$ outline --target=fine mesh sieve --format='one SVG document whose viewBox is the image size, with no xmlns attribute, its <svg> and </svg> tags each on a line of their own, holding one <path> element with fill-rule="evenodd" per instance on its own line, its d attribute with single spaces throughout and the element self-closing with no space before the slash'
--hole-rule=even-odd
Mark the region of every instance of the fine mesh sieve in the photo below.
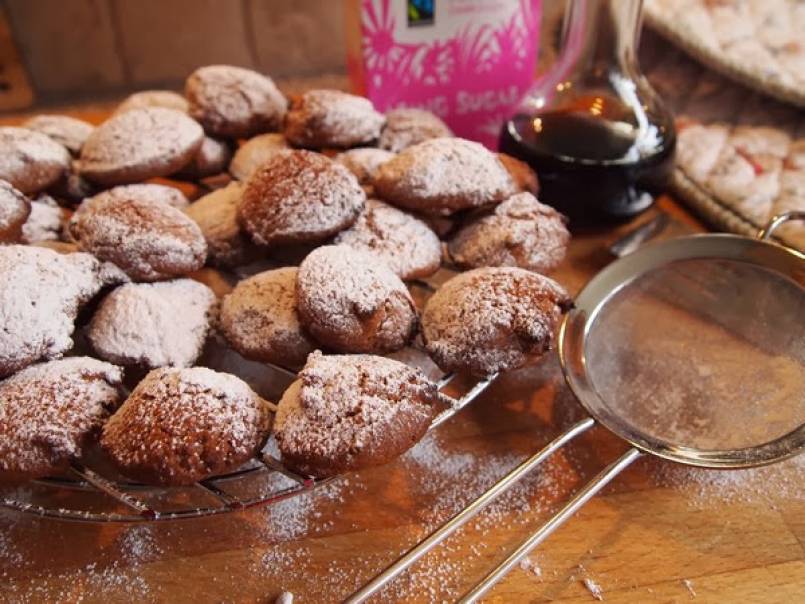
<svg viewBox="0 0 805 604">
<path fill-rule="evenodd" d="M 524 557 L 644 452 L 689 465 L 724 468 L 750 467 L 771 463 L 799 454 L 805 449 L 805 254 L 767 241 L 773 230 L 788 219 L 805 219 L 805 212 L 792 212 L 774 218 L 756 239 L 724 234 L 695 235 L 652 244 L 614 262 L 592 279 L 575 300 L 575 307 L 565 318 L 559 336 L 559 355 L 567 383 L 591 417 L 578 423 L 518 467 L 356 593 L 348 602 L 363 601 L 444 539 L 560 447 L 598 422 L 634 446 L 603 470 L 460 601 L 475 602 Z"/>
</svg>

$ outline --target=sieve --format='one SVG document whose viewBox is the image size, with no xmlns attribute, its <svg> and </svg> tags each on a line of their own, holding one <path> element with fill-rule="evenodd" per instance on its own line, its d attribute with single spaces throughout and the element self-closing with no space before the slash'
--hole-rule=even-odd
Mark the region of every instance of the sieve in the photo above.
<svg viewBox="0 0 805 604">
<path fill-rule="evenodd" d="M 350 597 L 346 602 L 363 602 L 446 538 L 498 496 L 568 442 L 598 423 L 632 445 L 629 449 L 586 484 L 570 500 L 459 601 L 474 602 L 637 458 L 647 454 L 684 464 L 709 468 L 745 468 L 773 463 L 797 455 L 805 449 L 805 254 L 770 241 L 772 233 L 789 219 L 805 219 L 805 212 L 788 212 L 775 217 L 753 238 L 729 234 L 699 234 L 649 244 L 619 259 L 597 274 L 577 296 L 574 308 L 565 317 L 558 336 L 558 353 L 566 382 L 590 417 L 578 422 L 516 468 Z"/>
</svg>

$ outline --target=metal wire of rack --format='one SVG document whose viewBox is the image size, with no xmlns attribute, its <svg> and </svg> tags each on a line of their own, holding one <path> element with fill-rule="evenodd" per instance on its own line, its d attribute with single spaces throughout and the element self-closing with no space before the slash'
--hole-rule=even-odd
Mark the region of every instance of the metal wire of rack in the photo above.
<svg viewBox="0 0 805 604">
<path fill-rule="evenodd" d="M 89 467 L 76 463 L 70 466 L 70 477 L 46 478 L 33 481 L 31 485 L 17 488 L 0 496 L 0 507 L 56 519 L 97 523 L 110 522 L 127 523 L 189 519 L 216 515 L 270 504 L 308 492 L 338 478 L 332 477 L 317 479 L 297 474 L 284 467 L 281 461 L 265 449 L 238 471 L 205 479 L 189 487 L 155 487 L 139 483 L 116 481 L 105 477 Z M 496 379 L 496 373 L 474 384 L 468 391 L 456 399 L 441 392 L 454 378 L 454 374 L 447 374 L 437 381 L 440 401 L 446 406 L 432 421 L 428 431 L 438 427 L 476 399 Z M 64 507 L 50 503 L 63 500 L 69 494 L 79 495 L 79 505 Z M 264 488 L 245 493 L 231 487 L 244 481 Z M 48 503 L 37 503 L 31 495 L 32 487 L 42 491 Z M 116 506 L 113 511 L 97 510 L 99 497 Z M 272 369 L 296 376 L 282 367 L 271 365 Z M 191 501 L 205 500 L 201 505 Z"/>
</svg>

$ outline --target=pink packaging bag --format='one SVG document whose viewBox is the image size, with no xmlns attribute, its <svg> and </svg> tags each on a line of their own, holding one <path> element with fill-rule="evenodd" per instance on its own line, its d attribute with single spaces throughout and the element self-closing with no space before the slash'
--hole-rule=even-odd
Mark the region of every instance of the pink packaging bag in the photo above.
<svg viewBox="0 0 805 604">
<path fill-rule="evenodd" d="M 399 107 L 420 107 L 430 110 L 445 120 L 457 135 L 481 142 L 493 149 L 497 147 L 499 129 L 534 81 L 542 0 L 351 0 L 348 10 L 348 65 L 353 89 L 371 99 L 380 112 Z"/>
</svg>

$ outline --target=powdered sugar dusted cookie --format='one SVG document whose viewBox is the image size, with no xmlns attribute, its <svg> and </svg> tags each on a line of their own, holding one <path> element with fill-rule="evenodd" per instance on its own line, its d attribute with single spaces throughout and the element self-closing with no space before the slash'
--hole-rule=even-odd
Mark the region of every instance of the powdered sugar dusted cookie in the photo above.
<svg viewBox="0 0 805 604">
<path fill-rule="evenodd" d="M 729 136 L 729 128 L 723 124 L 713 124 L 707 125 L 693 124 L 678 129 L 677 156 L 677 163 L 691 179 L 702 184 L 715 165 L 721 152 L 725 145 Z"/>
<path fill-rule="evenodd" d="M 329 148 L 345 148 L 368 144 L 378 139 L 381 129 L 385 122 L 384 116 L 376 111 L 369 99 L 336 90 L 319 89 L 307 91 L 293 100 L 285 122 L 284 136 L 294 146 L 316 149 Z"/>
<path fill-rule="evenodd" d="M 374 178 L 375 192 L 378 197 L 392 204 L 429 214 L 448 215 L 459 210 L 500 202 L 517 191 L 510 175 L 497 156 L 478 143 L 456 138 L 437 138 L 409 147 L 379 168 Z"/>
<path fill-rule="evenodd" d="M 225 138 L 245 138 L 264 132 L 276 130 L 280 127 L 286 111 L 287 101 L 271 79 L 252 70 L 226 65 L 212 65 L 197 69 L 187 80 L 185 86 L 185 94 L 188 100 L 190 115 L 200 122 L 209 135 Z"/>
<path fill-rule="evenodd" d="M 70 224 L 70 231 L 81 249 L 92 253 L 100 259 L 115 263 L 135 281 L 155 281 L 183 275 L 203 267 L 206 259 L 207 247 L 203 234 L 196 223 L 181 211 L 162 202 L 140 196 L 116 194 L 100 194 L 92 199 L 87 208 L 77 212 Z"/>
<path fill-rule="evenodd" d="M 283 135 L 278 133 L 268 133 L 253 137 L 244 143 L 236 152 L 229 166 L 229 172 L 234 178 L 244 182 L 259 168 L 279 152 L 290 148 Z"/>
<path fill-rule="evenodd" d="M 413 338 L 417 323 L 415 304 L 404 284 L 391 269 L 371 254 L 345 245 L 321 246 L 310 253 L 300 265 L 297 280 L 298 311 L 304 325 L 311 335 L 324 345 L 342 352 L 386 352 L 402 348 Z"/>
<path fill-rule="evenodd" d="M 115 115 L 95 129 L 85 142 L 81 152 L 80 165 L 81 174 L 93 182 L 106 186 L 133 183 L 154 177 L 172 174 L 190 162 L 202 144 L 204 134 L 199 124 L 180 111 L 158 107 L 131 110 Z"/>
<path fill-rule="evenodd" d="M 74 322 L 80 306 L 91 299 L 106 285 L 122 282 L 126 278 L 116 267 L 102 263 L 89 254 L 77 253 L 63 255 L 49 249 L 17 245 L 0 246 L 0 315 L 0 377 L 8 375 L 38 360 L 57 358 L 73 346 Z"/>
<path fill-rule="evenodd" d="M 66 148 L 74 155 L 78 155 L 85 141 L 94 130 L 94 126 L 88 122 L 68 116 L 43 114 L 28 119 L 23 123 L 22 127 L 39 132 L 46 135 Z"/>
<path fill-rule="evenodd" d="M 351 227 L 337 235 L 334 242 L 373 254 L 388 265 L 400 278 L 406 280 L 429 276 L 439 269 L 441 262 L 441 244 L 435 233 L 422 221 L 413 216 L 382 202 L 369 199 L 363 212 Z"/>
<path fill-rule="evenodd" d="M 186 99 L 181 95 L 173 91 L 167 90 L 144 90 L 129 95 L 116 109 L 114 113 L 118 114 L 135 109 L 140 109 L 152 107 L 160 107 L 179 111 L 184 113 L 188 113 L 188 104 Z"/>
<path fill-rule="evenodd" d="M 252 175 L 247 182 L 239 210 L 239 221 L 256 243 L 267 245 L 322 241 L 354 223 L 364 206 L 366 197 L 354 176 L 343 166 L 322 155 L 308 151 L 295 150 L 280 153 L 271 159 Z"/>
<path fill-rule="evenodd" d="M 68 171 L 70 164 L 70 156 L 66 148 L 46 135 L 26 128 L 10 127 L 0 127 L 0 179 L 5 180 L 24 194 L 32 194 L 46 189 L 58 181 Z"/>
<path fill-rule="evenodd" d="M 475 219 L 458 231 L 451 239 L 448 245 L 448 252 L 452 261 L 462 268 L 475 268 L 487 266 L 514 266 L 542 273 L 552 271 L 564 258 L 570 237 L 564 216 L 551 207 L 540 203 L 531 193 L 519 193 L 496 206 L 492 213 Z"/>
<path fill-rule="evenodd" d="M 48 194 L 42 194 L 31 201 L 31 211 L 29 216 L 22 228 L 22 242 L 30 244 L 43 241 L 56 241 L 60 239 L 63 223 L 65 216 L 65 211 Z"/>
<path fill-rule="evenodd" d="M 200 147 L 189 163 L 176 173 L 177 178 L 196 180 L 219 174 L 226 171 L 232 157 L 232 149 L 229 142 L 205 136 Z"/>
<path fill-rule="evenodd" d="M 65 469 L 69 462 L 80 457 L 84 448 L 96 438 L 102 425 L 121 398 L 122 372 L 118 367 L 86 357 L 72 357 L 31 366 L 0 383 L 0 411 L 2 438 L 0 442 L 0 481 L 22 481 L 53 474 Z"/>
<path fill-rule="evenodd" d="M 28 218 L 32 208 L 28 199 L 18 190 L 6 181 L 0 179 L 0 243 L 16 242 L 21 239 L 23 226 Z"/>
<path fill-rule="evenodd" d="M 200 355 L 208 334 L 217 302 L 216 296 L 209 287 L 191 279 L 179 279 L 171 281 L 152 283 L 126 284 L 112 291 L 99 305 L 88 328 L 88 339 L 101 358 L 122 365 L 136 365 L 149 368 L 167 366 L 184 367 L 191 366 Z"/>
<path fill-rule="evenodd" d="M 209 261 L 213 266 L 232 267 L 246 263 L 254 254 L 256 248 L 242 230 L 238 222 L 237 214 L 243 191 L 243 185 L 237 182 L 233 182 L 223 188 L 218 189 L 198 199 L 185 209 L 186 214 L 198 224 L 207 243 Z"/>
<path fill-rule="evenodd" d="M 448 126 L 434 114 L 425 110 L 413 108 L 398 108 L 386 113 L 386 123 L 380 136 L 378 144 L 379 147 L 396 153 L 423 141 L 435 138 L 449 137 L 453 135 Z"/>
<path fill-rule="evenodd" d="M 104 426 L 100 445 L 122 473 L 132 478 L 148 483 L 167 485 L 188 485 L 213 475 L 235 470 L 262 448 L 270 430 L 270 415 L 265 401 L 258 397 L 245 382 L 232 375 L 200 367 L 190 368 L 162 368 L 151 371 L 132 392 L 126 401 Z"/>
<path fill-rule="evenodd" d="M 274 427 L 274 433 L 284 462 L 291 468 L 305 475 L 323 477 L 389 462 L 417 443 L 427 430 L 433 417 L 436 388 L 420 371 L 393 360 L 371 355 L 348 355 L 326 356 L 317 351 L 310 356 L 298 379 L 285 392 L 279 404 Z"/>
<path fill-rule="evenodd" d="M 498 157 L 510 175 L 514 183 L 517 190 L 537 195 L 539 188 L 539 183 L 537 175 L 534 171 L 528 164 L 509 155 L 504 153 L 498 153 Z"/>
<path fill-rule="evenodd" d="M 335 161 L 345 166 L 355 175 L 359 182 L 367 192 L 371 192 L 373 188 L 372 184 L 374 176 L 379 166 L 396 156 L 394 153 L 382 149 L 370 148 L 356 148 L 338 154 L 334 158 Z"/>
<path fill-rule="evenodd" d="M 435 362 L 445 371 L 460 371 L 482 376 L 535 363 L 549 350 L 562 313 L 571 307 L 572 301 L 561 286 L 547 277 L 519 268 L 481 268 L 460 274 L 446 282 L 429 300 L 422 315 L 422 332 L 426 347 Z"/>
<path fill-rule="evenodd" d="M 259 273 L 242 281 L 222 301 L 220 319 L 220 329 L 231 346 L 247 359 L 269 362 L 288 367 L 300 367 L 316 346 L 302 329 L 297 311 L 296 281 L 298 269 L 293 266 Z"/>
</svg>

